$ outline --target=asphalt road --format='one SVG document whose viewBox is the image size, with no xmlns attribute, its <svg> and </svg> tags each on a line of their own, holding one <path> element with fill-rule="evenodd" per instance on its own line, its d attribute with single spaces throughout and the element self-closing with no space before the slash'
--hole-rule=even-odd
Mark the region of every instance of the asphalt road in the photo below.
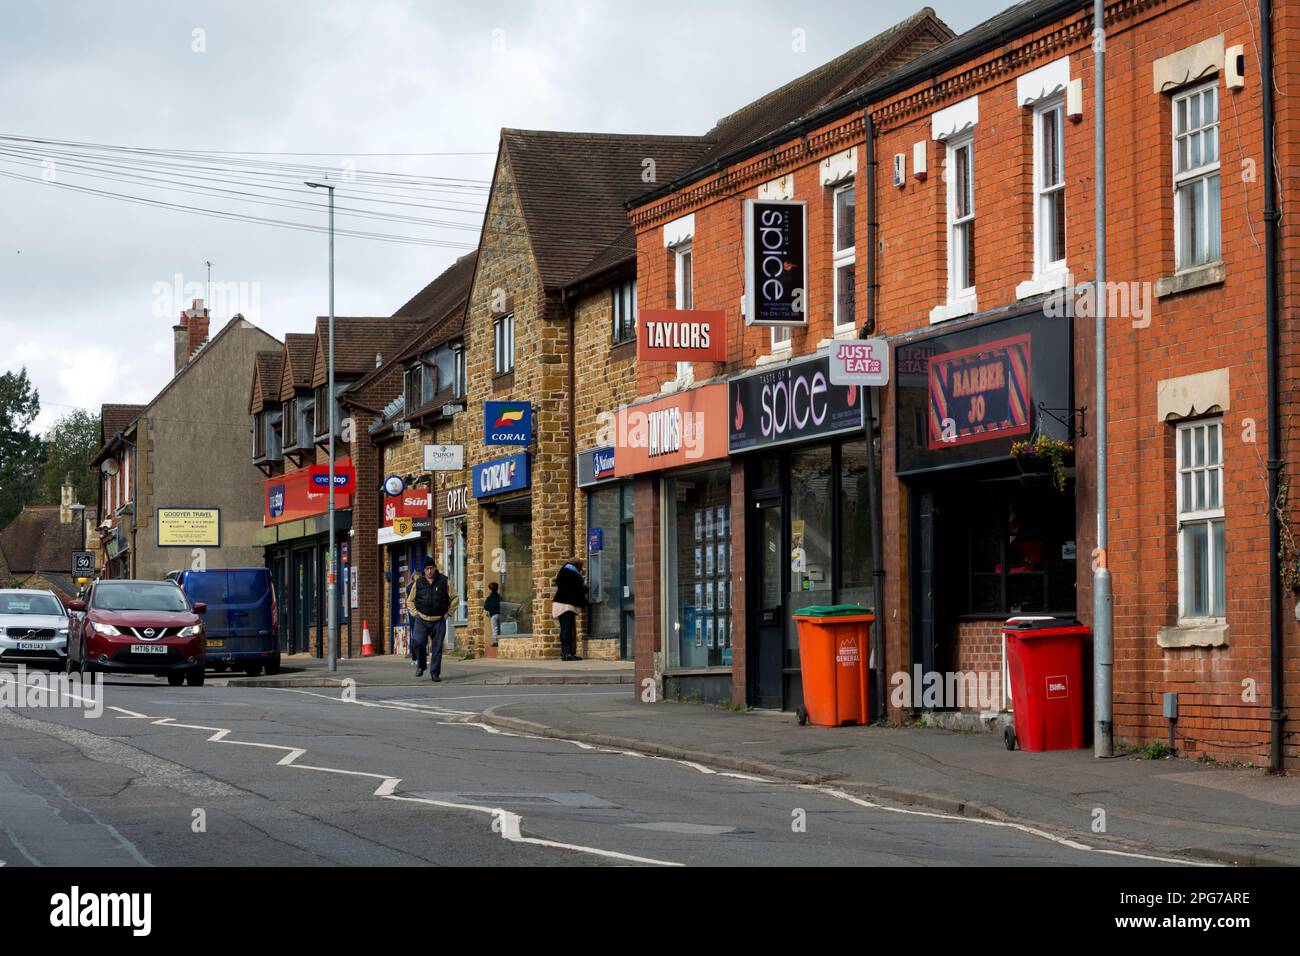
<svg viewBox="0 0 1300 956">
<path fill-rule="evenodd" d="M 450 685 L 363 690 L 350 702 L 331 689 L 173 688 L 151 678 L 123 678 L 104 685 L 102 717 L 87 717 L 84 707 L 0 707 L 0 859 L 5 866 L 414 865 L 993 865 L 1148 866 L 1165 859 L 1085 849 L 1071 839 L 1015 826 L 875 805 L 826 788 L 815 788 L 714 771 L 686 763 L 501 732 L 475 720 L 486 707 L 535 694 L 626 694 L 626 687 L 503 687 Z M 14 680 L 13 672 L 0 671 L 0 682 Z"/>
</svg>

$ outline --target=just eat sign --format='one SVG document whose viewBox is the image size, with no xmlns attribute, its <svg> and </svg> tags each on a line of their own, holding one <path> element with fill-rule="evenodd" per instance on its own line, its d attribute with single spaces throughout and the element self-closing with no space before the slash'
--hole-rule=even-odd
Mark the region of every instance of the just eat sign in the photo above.
<svg viewBox="0 0 1300 956">
<path fill-rule="evenodd" d="M 830 383 L 838 385 L 855 385 L 871 387 L 880 387 L 886 385 L 889 379 L 889 366 L 888 343 L 883 338 L 834 342 L 831 349 L 829 372 Z"/>
</svg>

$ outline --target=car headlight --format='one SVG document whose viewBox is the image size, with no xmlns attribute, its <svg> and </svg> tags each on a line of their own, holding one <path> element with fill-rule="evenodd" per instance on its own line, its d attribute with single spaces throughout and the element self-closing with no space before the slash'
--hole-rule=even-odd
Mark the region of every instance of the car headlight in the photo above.
<svg viewBox="0 0 1300 956">
<path fill-rule="evenodd" d="M 57 629 L 56 633 L 63 636 L 67 636 L 69 632 L 69 627 L 62 627 Z"/>
<path fill-rule="evenodd" d="M 120 636 L 120 632 L 114 625 L 101 624 L 96 622 L 92 622 L 92 628 L 96 633 L 109 636 Z"/>
<path fill-rule="evenodd" d="M 189 638 L 199 636 L 202 632 L 202 625 L 196 624 L 184 628 L 178 633 L 178 637 L 185 638 Z"/>
</svg>

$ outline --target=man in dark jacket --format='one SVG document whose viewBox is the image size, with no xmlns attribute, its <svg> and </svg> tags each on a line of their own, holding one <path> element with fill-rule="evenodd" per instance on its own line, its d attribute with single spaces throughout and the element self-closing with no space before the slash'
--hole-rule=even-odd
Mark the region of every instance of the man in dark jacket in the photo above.
<svg viewBox="0 0 1300 956">
<path fill-rule="evenodd" d="M 438 569 L 434 560 L 431 556 L 424 566 L 422 574 L 413 581 L 407 593 L 406 604 L 412 625 L 411 649 L 417 665 L 417 677 L 422 676 L 425 670 L 427 648 L 432 682 L 439 682 L 446 627 L 446 616 L 453 604 L 454 593 L 447 578 Z"/>
<path fill-rule="evenodd" d="M 563 565 L 556 577 L 556 592 L 553 600 L 552 615 L 559 620 L 562 656 L 563 661 L 574 661 L 583 659 L 576 654 L 576 619 L 578 610 L 587 606 L 587 586 L 584 580 L 581 560 L 575 559 Z"/>
</svg>

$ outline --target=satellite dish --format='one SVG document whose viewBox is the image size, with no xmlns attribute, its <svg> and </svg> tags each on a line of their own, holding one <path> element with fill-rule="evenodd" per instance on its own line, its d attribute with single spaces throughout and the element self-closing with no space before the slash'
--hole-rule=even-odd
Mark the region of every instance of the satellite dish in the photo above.
<svg viewBox="0 0 1300 956">
<path fill-rule="evenodd" d="M 100 470 L 106 475 L 111 476 L 117 475 L 120 469 L 119 462 L 115 459 L 110 458 L 103 461 L 100 466 Z"/>
</svg>

